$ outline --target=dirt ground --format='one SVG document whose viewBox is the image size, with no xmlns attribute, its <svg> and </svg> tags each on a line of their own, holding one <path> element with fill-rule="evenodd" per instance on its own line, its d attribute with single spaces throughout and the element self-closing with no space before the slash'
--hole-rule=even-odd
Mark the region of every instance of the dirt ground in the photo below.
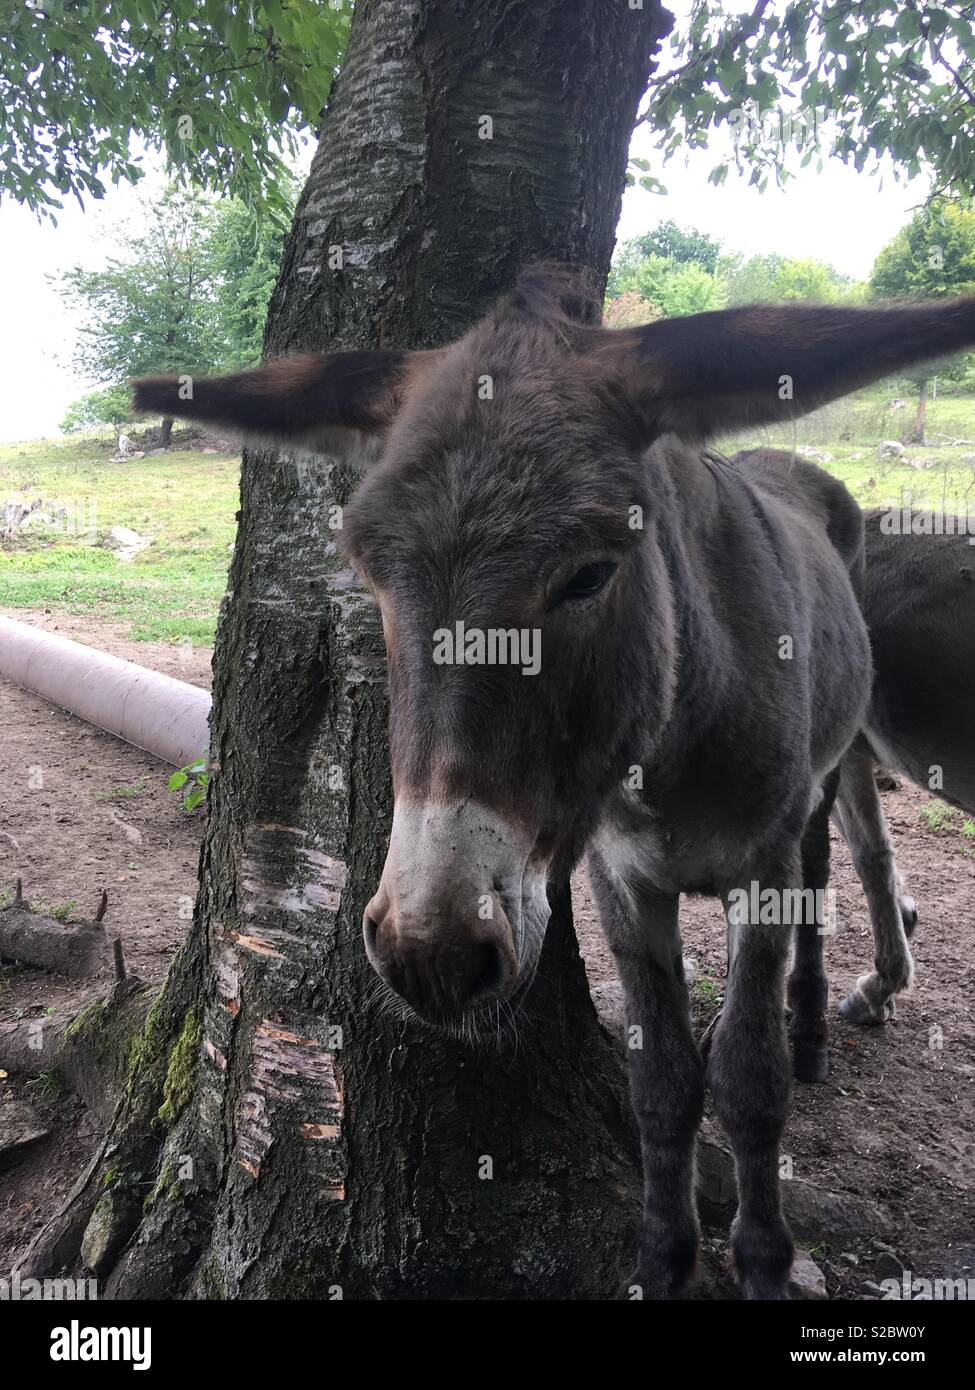
<svg viewBox="0 0 975 1390">
<path fill-rule="evenodd" d="M 876 1297 L 878 1280 L 906 1269 L 927 1278 L 975 1278 L 975 859 L 957 834 L 935 834 L 923 825 L 918 808 L 931 798 L 908 786 L 882 798 L 903 868 L 921 913 L 914 941 L 916 984 L 901 1000 L 896 1021 L 871 1031 L 850 1028 L 832 1010 L 830 1079 L 822 1086 L 796 1088 L 784 1148 L 796 1176 L 831 1190 L 873 1199 L 888 1214 L 891 1227 L 878 1247 L 876 1230 L 853 1233 L 814 1251 L 833 1297 Z M 203 819 L 185 814 L 166 784 L 171 768 L 8 683 L 0 682 L 0 771 L 5 794 L 0 825 L 0 892 L 22 877 L 26 898 L 44 911 L 71 907 L 71 916 L 90 916 L 104 887 L 111 898 L 106 923 L 121 933 L 128 967 L 148 981 L 160 980 L 191 916 Z M 84 1107 L 43 1084 L 0 1077 L 0 1136 L 5 1102 L 27 1099 L 53 1132 L 0 1167 L 0 1276 L 6 1273 L 76 1178 L 95 1140 Z M 204 687 L 209 684 L 210 651 L 127 641 L 114 626 L 86 618 L 18 611 L 13 615 Z M 870 928 L 864 900 L 844 846 L 834 839 L 834 872 L 839 930 L 826 946 L 832 1005 L 838 1003 L 872 959 Z M 697 962 L 698 978 L 692 990 L 695 1015 L 702 1029 L 719 1006 L 726 950 L 718 904 L 689 900 L 682 913 L 686 953 Z M 72 1017 L 92 989 L 31 970 L 0 966 L 0 1021 Z M 593 985 L 612 979 L 613 971 L 581 874 L 574 894 L 580 942 Z"/>
</svg>

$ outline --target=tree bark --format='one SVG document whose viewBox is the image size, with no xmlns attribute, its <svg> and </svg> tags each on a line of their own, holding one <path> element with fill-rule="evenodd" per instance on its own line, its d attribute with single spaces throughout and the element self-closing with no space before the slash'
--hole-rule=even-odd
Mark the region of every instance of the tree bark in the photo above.
<svg viewBox="0 0 975 1390">
<path fill-rule="evenodd" d="M 361 946 L 361 914 L 382 867 L 390 820 L 384 651 L 375 609 L 336 555 L 330 525 L 355 484 L 348 471 L 252 450 L 244 455 L 239 533 L 215 648 L 209 808 L 195 921 L 149 1025 L 156 1030 L 130 1083 L 148 1110 L 170 1087 L 154 1193 L 102 1294 L 123 1297 L 618 1297 L 633 1263 L 642 1181 L 620 1057 L 596 1019 L 572 927 L 567 886 L 552 886 L 553 913 L 540 968 L 514 1043 L 470 1049 L 403 1022 L 385 1007 Z M 461 333 L 528 262 L 544 257 L 583 262 L 606 277 L 623 187 L 628 142 L 656 43 L 671 21 L 653 0 L 633 9 L 623 0 L 366 0 L 356 7 L 346 61 L 329 103 L 320 144 L 287 246 L 265 333 L 268 354 L 325 347 L 434 346 Z M 201 1002 L 200 1065 L 185 1094 L 173 1059 Z"/>
</svg>

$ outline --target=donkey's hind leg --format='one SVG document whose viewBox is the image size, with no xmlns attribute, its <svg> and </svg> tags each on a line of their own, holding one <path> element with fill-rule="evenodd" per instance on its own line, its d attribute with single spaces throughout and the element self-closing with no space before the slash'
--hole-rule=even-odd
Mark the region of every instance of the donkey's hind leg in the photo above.
<svg viewBox="0 0 975 1390">
<path fill-rule="evenodd" d="M 840 784 L 834 810 L 839 827 L 850 849 L 854 865 L 866 893 L 874 933 L 875 971 L 861 977 L 839 1009 L 848 1022 L 879 1025 L 895 1015 L 895 994 L 909 987 L 914 970 L 905 928 L 911 916 L 897 869 L 894 853 L 875 784 L 873 758 L 865 748 L 857 746 L 850 750 L 841 764 Z"/>
<path fill-rule="evenodd" d="M 838 787 L 839 773 L 837 768 L 824 782 L 822 799 L 811 815 L 805 830 L 801 847 L 803 882 L 802 914 L 796 925 L 793 965 L 788 979 L 787 996 L 792 1012 L 790 1031 L 791 1036 L 793 1074 L 800 1082 L 813 1083 L 826 1081 L 828 1071 L 828 1034 L 827 1011 L 828 985 L 823 966 L 823 945 L 829 926 L 822 909 L 830 871 L 829 817 Z"/>
</svg>

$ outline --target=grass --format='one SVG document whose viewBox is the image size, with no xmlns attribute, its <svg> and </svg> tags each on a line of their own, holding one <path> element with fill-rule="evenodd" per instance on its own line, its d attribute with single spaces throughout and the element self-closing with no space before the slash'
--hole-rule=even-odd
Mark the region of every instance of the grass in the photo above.
<svg viewBox="0 0 975 1390">
<path fill-rule="evenodd" d="M 919 814 L 926 828 L 933 833 L 941 833 L 955 827 L 956 809 L 941 800 L 934 800 L 920 807 Z"/>
<path fill-rule="evenodd" d="M 128 635 L 138 640 L 212 642 L 235 533 L 239 464 L 236 458 L 183 451 L 120 463 L 108 462 L 113 440 L 105 435 L 0 446 L 0 498 L 19 493 L 65 507 L 69 521 L 94 526 L 94 537 L 53 530 L 21 534 L 14 542 L 0 543 L 0 606 L 93 615 L 128 625 Z M 928 445 L 908 447 L 906 460 L 880 460 L 876 446 L 882 440 L 899 438 L 913 421 L 913 400 L 905 394 L 903 410 L 890 410 L 890 387 L 850 397 L 783 428 L 750 430 L 715 442 L 724 453 L 764 445 L 806 452 L 846 483 L 862 506 L 900 505 L 906 500 L 951 511 L 975 510 L 975 443 L 948 445 L 939 436 L 975 442 L 975 397 L 941 397 L 928 403 Z M 127 563 L 97 543 L 113 525 L 123 525 L 152 538 L 151 546 Z"/>
<path fill-rule="evenodd" d="M 141 777 L 137 783 L 130 785 L 119 785 L 102 790 L 97 790 L 92 793 L 92 799 L 96 801 L 124 800 L 137 798 L 145 794 L 148 789 L 148 781 L 147 777 Z"/>
<path fill-rule="evenodd" d="M 138 640 L 212 642 L 236 528 L 239 462 L 236 458 L 183 451 L 119 463 L 108 462 L 111 440 L 88 437 L 0 446 L 0 498 L 23 491 L 26 498 L 43 497 L 45 514 L 52 506 L 65 509 L 67 525 L 27 533 L 0 547 L 0 606 L 90 614 L 130 626 L 128 635 Z M 123 562 L 100 544 L 110 527 L 123 525 L 151 538 L 153 543 L 131 561 Z"/>
<path fill-rule="evenodd" d="M 890 410 L 891 392 L 881 394 L 864 392 L 835 403 L 787 426 L 743 432 L 716 442 L 723 453 L 732 454 L 739 449 L 766 445 L 807 454 L 843 481 L 863 508 L 905 503 L 941 508 L 948 512 L 975 511 L 975 397 L 941 397 L 928 403 L 925 445 L 908 445 L 904 460 L 881 460 L 877 447 L 881 440 L 897 440 L 914 421 L 914 400 L 905 394 L 903 410 Z M 971 442 L 951 446 L 942 436 Z"/>
<path fill-rule="evenodd" d="M 959 837 L 958 848 L 968 857 L 975 858 L 975 821 L 963 812 L 939 799 L 935 799 L 919 808 L 919 816 L 926 830 L 937 835 L 955 835 Z"/>
<path fill-rule="evenodd" d="M 717 1007 L 722 1002 L 723 996 L 722 992 L 715 980 L 711 978 L 709 973 L 706 969 L 700 977 L 695 980 L 692 986 L 692 992 L 699 1002 L 710 1007 Z"/>
</svg>

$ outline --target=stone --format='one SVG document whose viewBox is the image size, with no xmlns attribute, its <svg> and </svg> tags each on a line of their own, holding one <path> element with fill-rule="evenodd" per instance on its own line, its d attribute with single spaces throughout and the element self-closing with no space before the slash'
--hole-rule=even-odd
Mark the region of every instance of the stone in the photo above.
<svg viewBox="0 0 975 1390">
<path fill-rule="evenodd" d="M 791 1299 L 804 1301 L 824 1300 L 828 1297 L 824 1273 L 808 1253 L 797 1249 L 789 1281 L 789 1295 Z"/>
<path fill-rule="evenodd" d="M 12 1098 L 0 1104 L 0 1159 L 5 1159 L 16 1155 L 28 1147 L 48 1137 L 51 1132 L 28 1104 L 16 1098 Z"/>
<path fill-rule="evenodd" d="M 822 1240 L 836 1242 L 840 1237 L 889 1235 L 891 1231 L 890 1218 L 885 1210 L 869 1199 L 846 1193 L 830 1191 L 800 1179 L 793 1179 L 782 1184 L 784 1215 L 795 1237 L 817 1243 Z"/>
<path fill-rule="evenodd" d="M 785 1218 L 795 1238 L 816 1245 L 822 1241 L 834 1242 L 852 1236 L 889 1236 L 891 1232 L 890 1218 L 880 1206 L 868 1199 L 841 1192 L 831 1192 L 799 1178 L 781 1182 L 782 1204 Z M 728 1227 L 734 1215 L 737 1199 L 733 1158 L 725 1145 L 707 1134 L 707 1123 L 698 1144 L 698 1206 L 702 1222 L 709 1226 Z"/>
<path fill-rule="evenodd" d="M 113 526 L 106 535 L 103 541 L 104 548 L 113 550 L 120 560 L 127 561 L 132 559 L 151 544 L 151 540 L 131 529 L 123 526 Z"/>
<path fill-rule="evenodd" d="M 871 1263 L 873 1272 L 880 1279 L 894 1278 L 900 1281 L 904 1275 L 905 1263 L 893 1248 L 878 1241 L 875 1246 L 876 1256 Z"/>
</svg>

